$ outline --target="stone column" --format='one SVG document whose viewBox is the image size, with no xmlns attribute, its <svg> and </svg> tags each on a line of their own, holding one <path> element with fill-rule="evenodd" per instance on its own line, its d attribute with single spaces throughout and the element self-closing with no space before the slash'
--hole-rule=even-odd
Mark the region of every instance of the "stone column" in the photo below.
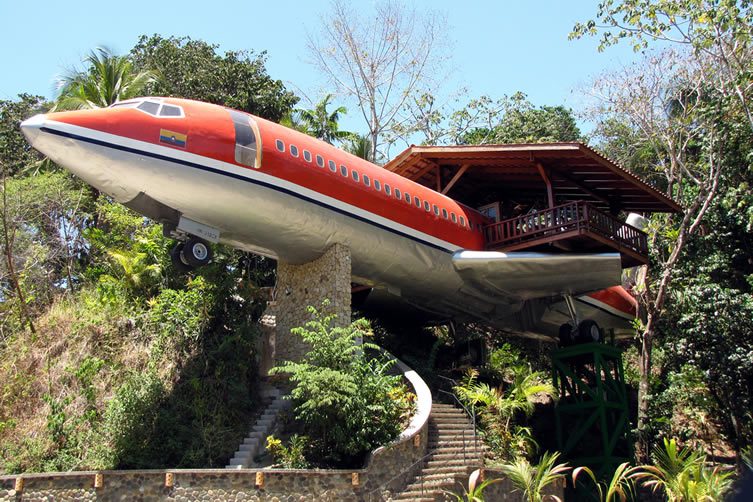
<svg viewBox="0 0 753 502">
<path fill-rule="evenodd" d="M 337 315 L 333 326 L 348 326 L 351 321 L 351 257 L 349 248 L 340 244 L 334 244 L 320 258 L 308 263 L 296 265 L 278 261 L 274 300 L 269 306 L 265 315 L 274 315 L 276 325 L 274 330 L 264 330 L 267 338 L 266 346 L 271 348 L 271 354 L 267 354 L 276 363 L 287 360 L 298 361 L 308 349 L 301 338 L 290 333 L 291 328 L 302 326 L 313 318 L 306 307 L 313 306 L 321 310 L 323 300 L 330 300 L 324 313 Z"/>
</svg>

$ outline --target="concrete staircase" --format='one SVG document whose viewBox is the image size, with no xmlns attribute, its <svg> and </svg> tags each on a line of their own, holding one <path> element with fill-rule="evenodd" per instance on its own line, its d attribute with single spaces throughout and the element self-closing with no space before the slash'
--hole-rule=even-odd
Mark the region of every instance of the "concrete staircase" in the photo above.
<svg viewBox="0 0 753 502">
<path fill-rule="evenodd" d="M 266 437 L 272 433 L 276 425 L 279 413 L 290 405 L 289 401 L 281 399 L 282 391 L 270 385 L 264 385 L 260 391 L 261 402 L 264 410 L 258 418 L 247 436 L 227 465 L 225 469 L 239 469 L 251 467 L 260 467 L 253 461 L 256 457 L 265 451 Z"/>
<path fill-rule="evenodd" d="M 415 478 L 404 491 L 394 496 L 392 500 L 424 502 L 450 500 L 443 491 L 463 492 L 459 486 L 466 486 L 470 472 L 482 465 L 484 449 L 479 439 L 475 444 L 473 426 L 470 419 L 463 410 L 452 405 L 433 402 L 429 425 L 428 450 L 431 452 Z"/>
</svg>

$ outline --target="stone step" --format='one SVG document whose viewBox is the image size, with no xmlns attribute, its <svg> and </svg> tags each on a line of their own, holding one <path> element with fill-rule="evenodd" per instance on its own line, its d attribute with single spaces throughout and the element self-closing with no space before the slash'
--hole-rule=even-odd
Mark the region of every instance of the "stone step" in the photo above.
<svg viewBox="0 0 753 502">
<path fill-rule="evenodd" d="M 425 464 L 424 471 L 435 468 L 449 468 L 447 469 L 463 468 L 473 466 L 480 464 L 480 460 L 477 458 L 468 458 L 464 459 L 461 457 L 454 456 L 450 459 L 446 459 L 430 460 Z"/>
</svg>

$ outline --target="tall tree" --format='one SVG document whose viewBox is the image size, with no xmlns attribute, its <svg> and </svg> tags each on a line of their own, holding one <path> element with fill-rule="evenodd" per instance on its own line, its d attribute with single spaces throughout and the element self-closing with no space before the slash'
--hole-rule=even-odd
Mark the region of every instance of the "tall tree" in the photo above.
<svg viewBox="0 0 753 502">
<path fill-rule="evenodd" d="M 88 66 L 84 69 L 74 69 L 66 73 L 59 78 L 58 85 L 59 95 L 55 104 L 55 110 L 68 110 L 106 107 L 118 101 L 140 96 L 148 84 L 152 83 L 158 78 L 154 72 L 148 70 L 136 71 L 129 57 L 116 55 L 106 48 L 96 48 L 82 61 Z"/>
<path fill-rule="evenodd" d="M 223 56 L 217 53 L 218 46 L 188 37 L 163 37 L 159 35 L 141 37 L 130 54 L 136 68 L 156 72 L 162 78 L 147 85 L 147 93 L 154 95 L 180 97 L 214 103 L 249 112 L 267 119 L 278 122 L 291 111 L 298 99 L 293 93 L 287 90 L 281 81 L 270 77 L 265 68 L 266 52 L 256 53 L 249 51 L 227 51 Z"/>
<path fill-rule="evenodd" d="M 706 73 L 698 68 L 693 60 L 671 51 L 648 57 L 641 62 L 615 73 L 603 76 L 594 83 L 594 92 L 599 98 L 592 117 L 612 127 L 617 120 L 631 131 L 631 138 L 651 149 L 650 165 L 643 167 L 644 173 L 657 185 L 683 204 L 684 212 L 680 215 L 654 215 L 650 227 L 651 266 L 635 289 L 645 313 L 646 321 L 640 330 L 640 371 L 638 428 L 640 449 L 638 453 L 646 460 L 650 449 L 650 433 L 648 429 L 650 398 L 649 382 L 652 371 L 652 352 L 672 282 L 682 262 L 686 245 L 699 231 L 706 215 L 719 191 L 721 175 L 727 168 L 723 154 L 727 146 L 724 124 L 726 109 L 706 80 Z"/>
<path fill-rule="evenodd" d="M 313 63 L 342 93 L 355 100 L 368 127 L 368 132 L 372 145 L 372 157 L 376 159 L 377 153 L 384 143 L 384 133 L 400 122 L 400 114 L 408 97 L 421 91 L 428 92 L 433 87 L 429 79 L 445 56 L 440 50 L 444 21 L 438 15 L 430 13 L 422 14 L 393 0 L 378 2 L 372 11 L 357 10 L 342 0 L 333 0 L 330 12 L 322 18 L 321 32 L 317 35 L 309 35 L 308 46 Z"/>
</svg>

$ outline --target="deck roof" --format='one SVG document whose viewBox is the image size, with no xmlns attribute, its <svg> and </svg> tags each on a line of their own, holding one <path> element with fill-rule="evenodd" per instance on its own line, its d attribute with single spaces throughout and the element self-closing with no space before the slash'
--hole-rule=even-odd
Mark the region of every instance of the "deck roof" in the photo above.
<svg viewBox="0 0 753 502">
<path fill-rule="evenodd" d="M 605 210 L 623 210 L 631 212 L 682 212 L 682 207 L 676 201 L 602 155 L 580 143 L 543 143 L 529 144 L 438 146 L 411 146 L 386 165 L 386 169 L 441 192 L 469 205 L 479 205 L 490 201 L 504 193 L 520 193 L 526 191 L 546 191 L 544 176 L 549 176 L 556 197 L 561 200 L 585 200 Z"/>
</svg>

